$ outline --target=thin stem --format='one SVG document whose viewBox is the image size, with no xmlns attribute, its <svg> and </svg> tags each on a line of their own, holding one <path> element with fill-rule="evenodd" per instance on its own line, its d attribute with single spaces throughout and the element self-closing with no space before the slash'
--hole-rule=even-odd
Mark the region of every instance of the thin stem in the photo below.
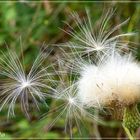
<svg viewBox="0 0 140 140">
<path fill-rule="evenodd" d="M 131 134 L 128 128 L 123 125 L 125 124 L 122 125 L 127 135 L 130 140 L 136 140 L 135 135 L 134 137 L 134 132 L 133 130 L 133 134 Z"/>
</svg>

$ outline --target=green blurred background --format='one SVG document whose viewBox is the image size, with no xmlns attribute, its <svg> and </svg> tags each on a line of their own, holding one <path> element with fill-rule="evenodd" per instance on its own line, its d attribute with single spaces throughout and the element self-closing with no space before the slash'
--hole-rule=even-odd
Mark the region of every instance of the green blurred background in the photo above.
<svg viewBox="0 0 140 140">
<path fill-rule="evenodd" d="M 44 42 L 47 46 L 47 44 L 54 44 L 63 43 L 73 39 L 59 28 L 65 30 L 69 29 L 63 21 L 67 21 L 71 26 L 73 22 L 69 17 L 71 12 L 76 11 L 81 17 L 85 16 L 85 9 L 87 8 L 90 12 L 91 17 L 93 24 L 99 19 L 102 13 L 103 9 L 107 10 L 111 7 L 115 8 L 116 12 L 111 21 L 111 25 L 116 25 L 129 18 L 131 18 L 127 25 L 123 26 L 120 30 L 116 31 L 117 33 L 126 32 L 134 32 L 139 33 L 135 36 L 130 38 L 129 39 L 137 44 L 132 46 L 136 48 L 136 55 L 138 59 L 140 59 L 139 46 L 140 38 L 139 34 L 140 28 L 140 2 L 102 2 L 98 1 L 94 2 L 70 2 L 66 1 L 62 2 L 58 1 L 58 2 L 47 1 L 29 2 L 23 1 L 25 2 L 9 2 L 0 2 L 0 50 L 6 50 L 6 44 L 11 48 L 16 50 L 19 55 L 21 55 L 20 52 L 21 44 L 23 49 L 24 53 L 26 68 L 29 69 L 36 55 Z M 13 139 L 16 138 L 51 138 L 69 138 L 69 134 L 65 134 L 64 131 L 65 122 L 61 118 L 48 132 L 47 128 L 49 124 L 53 119 L 52 116 L 40 119 L 40 115 L 48 111 L 42 108 L 42 112 L 32 112 L 30 121 L 17 108 L 16 111 L 16 117 L 7 120 L 6 110 L 0 112 L 0 139 L 7 138 Z M 113 121 L 108 117 L 106 117 L 103 125 L 93 122 L 86 124 L 86 128 L 82 132 L 82 137 L 91 138 L 101 137 L 102 138 L 113 137 L 118 138 L 125 137 L 125 134 L 123 130 L 119 121 Z M 50 55 L 48 59 L 51 62 L 59 52 L 57 47 L 54 47 L 53 54 Z M 77 128 L 73 128 L 74 133 L 74 137 L 80 137 Z M 139 136 L 140 131 L 138 129 L 137 136 Z M 51 106 L 52 102 L 51 100 L 48 105 Z"/>
</svg>

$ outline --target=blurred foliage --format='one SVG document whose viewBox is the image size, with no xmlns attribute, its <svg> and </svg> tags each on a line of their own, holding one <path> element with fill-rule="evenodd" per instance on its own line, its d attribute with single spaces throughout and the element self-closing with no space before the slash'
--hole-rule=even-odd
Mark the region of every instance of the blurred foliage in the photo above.
<svg viewBox="0 0 140 140">
<path fill-rule="evenodd" d="M 69 16 L 71 12 L 75 11 L 83 16 L 86 8 L 89 9 L 91 18 L 94 25 L 94 21 L 99 19 L 102 13 L 103 9 L 107 9 L 111 7 L 116 8 L 116 13 L 111 21 L 113 25 L 120 23 L 129 17 L 130 19 L 129 23 L 116 32 L 124 32 L 133 31 L 139 34 L 140 24 L 140 17 L 139 19 L 140 11 L 140 3 L 132 2 L 111 2 L 79 2 L 70 2 L 66 1 L 60 2 L 47 1 L 37 2 L 19 2 L 9 2 L 0 2 L 0 50 L 6 50 L 6 44 L 10 48 L 14 49 L 18 54 L 20 58 L 21 54 L 21 45 L 23 50 L 25 61 L 25 66 L 29 69 L 43 43 L 48 44 L 56 44 L 66 42 L 72 38 L 60 29 L 67 30 L 67 26 L 65 25 L 63 21 L 72 22 Z M 7 120 L 6 114 L 6 110 L 0 112 L 1 121 L 0 122 L 0 138 L 2 139 L 7 138 L 11 139 L 18 138 L 46 138 L 50 139 L 57 138 L 69 138 L 69 135 L 64 133 L 64 129 L 65 123 L 63 119 L 60 119 L 52 129 L 51 127 L 50 131 L 47 130 L 48 124 L 53 120 L 52 116 L 40 119 L 40 114 L 47 112 L 47 109 L 42 107 L 42 112 L 33 112 L 30 121 L 20 112 L 20 107 L 19 109 L 17 105 L 16 110 L 16 117 Z M 84 128 L 82 131 L 82 136 L 89 137 L 97 137 L 97 134 L 103 137 L 125 137 L 123 130 L 119 121 L 111 121 L 111 119 L 107 117 L 103 124 L 96 124 L 95 126 L 93 121 L 91 124 L 86 124 L 86 132 Z M 138 45 L 132 45 L 135 49 L 137 53 L 136 55 L 138 59 L 140 59 L 139 44 L 140 40 L 140 36 L 137 34 L 136 36 L 129 38 L 131 41 L 136 43 Z M 59 54 L 57 47 L 54 47 L 54 54 L 50 55 L 48 60 L 49 62 L 53 61 L 53 57 Z M 77 137 L 79 136 L 76 128 L 74 128 L 74 136 Z M 51 107 L 52 101 L 45 101 L 48 102 Z M 80 127 L 83 128 L 82 124 Z"/>
</svg>

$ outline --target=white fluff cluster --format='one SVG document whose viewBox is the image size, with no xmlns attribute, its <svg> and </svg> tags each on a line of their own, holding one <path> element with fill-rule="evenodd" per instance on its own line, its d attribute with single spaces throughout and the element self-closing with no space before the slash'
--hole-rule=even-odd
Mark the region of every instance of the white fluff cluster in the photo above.
<svg viewBox="0 0 140 140">
<path fill-rule="evenodd" d="M 112 103 L 119 104 L 125 106 L 133 104 L 140 100 L 140 65 L 136 62 L 133 59 L 131 55 L 127 55 L 121 56 L 122 55 L 112 53 L 112 55 L 104 58 L 101 63 L 96 66 L 92 64 L 93 65 L 86 65 L 81 73 L 81 76 L 79 80 L 79 87 L 78 96 L 84 105 L 91 106 L 99 106 L 97 107 L 104 106 L 111 106 Z"/>
<path fill-rule="evenodd" d="M 92 28 L 92 23 L 88 15 L 87 21 L 86 19 L 81 20 L 79 16 L 75 13 L 72 15 L 75 19 L 75 23 L 79 31 L 79 32 L 73 28 L 69 25 L 71 30 L 67 33 L 73 37 L 74 41 L 66 44 L 71 50 L 70 56 L 67 52 L 66 54 L 66 61 L 68 61 L 67 66 L 75 74 L 80 76 L 78 83 L 78 95 L 77 93 L 78 98 L 82 104 L 88 107 L 107 107 L 120 106 L 124 107 L 136 103 L 140 100 L 140 65 L 134 60 L 130 52 L 125 50 L 130 50 L 128 43 L 128 41 L 122 41 L 122 37 L 133 35 L 135 33 L 124 33 L 113 35 L 114 32 L 120 28 L 120 27 L 128 22 L 127 20 L 118 25 L 117 25 L 110 29 L 107 28 L 108 23 L 113 15 L 114 11 L 110 9 L 103 17 L 99 23 L 98 27 Z"/>
</svg>

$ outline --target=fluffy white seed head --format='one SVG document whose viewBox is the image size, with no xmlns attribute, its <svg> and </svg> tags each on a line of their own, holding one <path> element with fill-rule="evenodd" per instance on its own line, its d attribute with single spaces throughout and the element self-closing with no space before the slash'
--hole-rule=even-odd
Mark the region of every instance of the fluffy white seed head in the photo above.
<svg viewBox="0 0 140 140">
<path fill-rule="evenodd" d="M 117 55 L 112 54 L 112 56 L 105 58 L 101 64 L 96 66 L 94 65 L 88 65 L 84 67 L 82 72 L 81 73 L 81 77 L 79 80 L 79 88 L 78 95 L 83 104 L 84 104 L 88 106 L 111 106 L 112 103 L 119 104 L 125 106 L 133 104 L 139 101 L 140 99 L 140 65 L 134 61 L 130 55 L 128 56 L 122 56 L 117 54 Z"/>
</svg>

